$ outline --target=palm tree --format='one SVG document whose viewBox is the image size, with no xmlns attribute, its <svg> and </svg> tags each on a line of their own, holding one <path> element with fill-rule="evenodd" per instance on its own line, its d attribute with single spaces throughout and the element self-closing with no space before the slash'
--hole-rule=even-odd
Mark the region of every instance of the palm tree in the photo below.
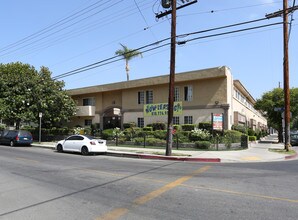
<svg viewBox="0 0 298 220">
<path fill-rule="evenodd" d="M 130 49 L 126 46 L 120 43 L 120 44 L 122 47 L 123 48 L 118 50 L 114 53 L 117 55 L 123 56 L 123 57 L 125 60 L 126 64 L 125 68 L 127 77 L 127 81 L 129 81 L 129 69 L 130 71 L 128 61 L 135 57 L 140 56 L 142 57 L 142 53 L 137 50 L 131 49 Z"/>
</svg>

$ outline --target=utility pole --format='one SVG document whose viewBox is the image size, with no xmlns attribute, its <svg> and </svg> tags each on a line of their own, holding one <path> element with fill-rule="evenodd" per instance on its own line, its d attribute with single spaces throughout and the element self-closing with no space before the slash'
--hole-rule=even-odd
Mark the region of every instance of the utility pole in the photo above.
<svg viewBox="0 0 298 220">
<path fill-rule="evenodd" d="M 285 133 L 285 140 L 284 144 L 286 152 L 287 151 L 289 151 L 290 143 L 290 99 L 289 78 L 289 66 L 288 47 L 288 43 L 289 39 L 288 34 L 288 14 L 298 9 L 298 6 L 295 6 L 288 8 L 288 0 L 283 0 L 283 10 L 280 10 L 276 12 L 266 15 L 266 18 L 270 19 L 276 17 L 283 16 L 283 41 L 284 51 L 283 66 L 284 88 L 284 111 Z"/>
<path fill-rule="evenodd" d="M 283 0 L 283 23 L 284 53 L 283 69 L 284 71 L 284 89 L 285 109 L 285 147 L 286 151 L 289 151 L 290 143 L 290 102 L 289 81 L 289 72 L 288 43 L 288 0 Z"/>
<path fill-rule="evenodd" d="M 176 13 L 177 9 L 180 9 L 195 3 L 197 2 L 197 0 L 187 1 L 187 3 L 186 3 L 182 0 L 180 1 L 184 4 L 177 8 L 177 0 L 161 0 L 161 5 L 166 9 L 171 7 L 171 9 L 159 14 L 156 14 L 156 18 L 160 18 L 169 14 L 171 14 L 171 39 L 170 66 L 169 87 L 168 108 L 168 114 L 167 133 L 166 156 L 171 156 L 172 154 L 173 132 L 173 114 L 174 98 L 174 94 L 175 72 L 176 50 Z"/>
<path fill-rule="evenodd" d="M 172 7 L 171 18 L 172 16 L 171 25 L 171 43 L 170 62 L 170 66 L 169 87 L 168 108 L 168 116 L 167 135 L 166 156 L 171 156 L 172 154 L 173 133 L 173 114 L 174 96 L 174 92 L 175 72 L 176 50 L 176 0 L 172 0 L 172 4 L 171 2 Z"/>
</svg>

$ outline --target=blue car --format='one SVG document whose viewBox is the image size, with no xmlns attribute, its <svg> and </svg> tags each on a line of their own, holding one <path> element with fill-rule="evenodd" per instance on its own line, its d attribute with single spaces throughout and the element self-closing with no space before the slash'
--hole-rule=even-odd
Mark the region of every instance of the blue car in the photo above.
<svg viewBox="0 0 298 220">
<path fill-rule="evenodd" d="M 32 144 L 33 140 L 32 134 L 28 131 L 24 130 L 4 130 L 0 132 L 0 144 L 6 144 L 11 146 L 12 147 L 18 145 L 25 145 L 29 146 Z"/>
</svg>

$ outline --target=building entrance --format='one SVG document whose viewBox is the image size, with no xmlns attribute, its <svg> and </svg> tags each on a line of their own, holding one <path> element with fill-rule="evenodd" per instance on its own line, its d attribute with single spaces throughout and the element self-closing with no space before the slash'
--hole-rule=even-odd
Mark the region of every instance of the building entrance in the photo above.
<svg viewBox="0 0 298 220">
<path fill-rule="evenodd" d="M 104 129 L 117 128 L 115 127 L 121 128 L 121 110 L 118 108 L 111 108 L 106 111 L 103 116 L 103 129 Z"/>
</svg>

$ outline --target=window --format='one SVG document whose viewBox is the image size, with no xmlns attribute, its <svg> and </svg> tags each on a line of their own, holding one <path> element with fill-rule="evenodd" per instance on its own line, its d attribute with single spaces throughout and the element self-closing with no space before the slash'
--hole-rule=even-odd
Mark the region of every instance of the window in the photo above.
<svg viewBox="0 0 298 220">
<path fill-rule="evenodd" d="M 191 116 L 184 116 L 184 124 L 193 124 L 193 117 Z"/>
<path fill-rule="evenodd" d="M 85 119 L 85 126 L 91 126 L 92 124 L 92 120 L 90 119 Z"/>
<path fill-rule="evenodd" d="M 152 104 L 153 102 L 153 91 L 146 91 L 146 104 Z"/>
<path fill-rule="evenodd" d="M 180 101 L 180 91 L 179 87 L 175 87 L 174 92 L 174 101 Z"/>
<path fill-rule="evenodd" d="M 185 86 L 184 89 L 184 101 L 192 101 L 192 97 L 193 95 L 192 92 L 193 94 L 192 86 Z"/>
<path fill-rule="evenodd" d="M 85 138 L 81 136 L 73 135 L 75 136 L 72 136 L 65 140 L 82 140 Z"/>
<path fill-rule="evenodd" d="M 144 91 L 140 91 L 139 93 L 138 91 L 138 104 L 152 104 L 153 102 L 153 91 L 146 91 L 146 94 Z M 146 102 L 145 99 L 145 93 L 146 95 Z"/>
<path fill-rule="evenodd" d="M 94 106 L 95 104 L 95 102 L 94 98 L 84 98 L 83 101 L 83 106 Z"/>
<path fill-rule="evenodd" d="M 179 121 L 179 117 L 175 116 L 173 118 L 173 124 L 175 125 L 179 125 L 180 124 Z"/>
<path fill-rule="evenodd" d="M 140 91 L 139 93 L 138 91 L 138 104 L 144 104 L 145 103 L 144 98 L 145 100 L 144 91 Z"/>
<path fill-rule="evenodd" d="M 143 128 L 144 126 L 144 118 L 138 118 L 138 127 Z"/>
</svg>

